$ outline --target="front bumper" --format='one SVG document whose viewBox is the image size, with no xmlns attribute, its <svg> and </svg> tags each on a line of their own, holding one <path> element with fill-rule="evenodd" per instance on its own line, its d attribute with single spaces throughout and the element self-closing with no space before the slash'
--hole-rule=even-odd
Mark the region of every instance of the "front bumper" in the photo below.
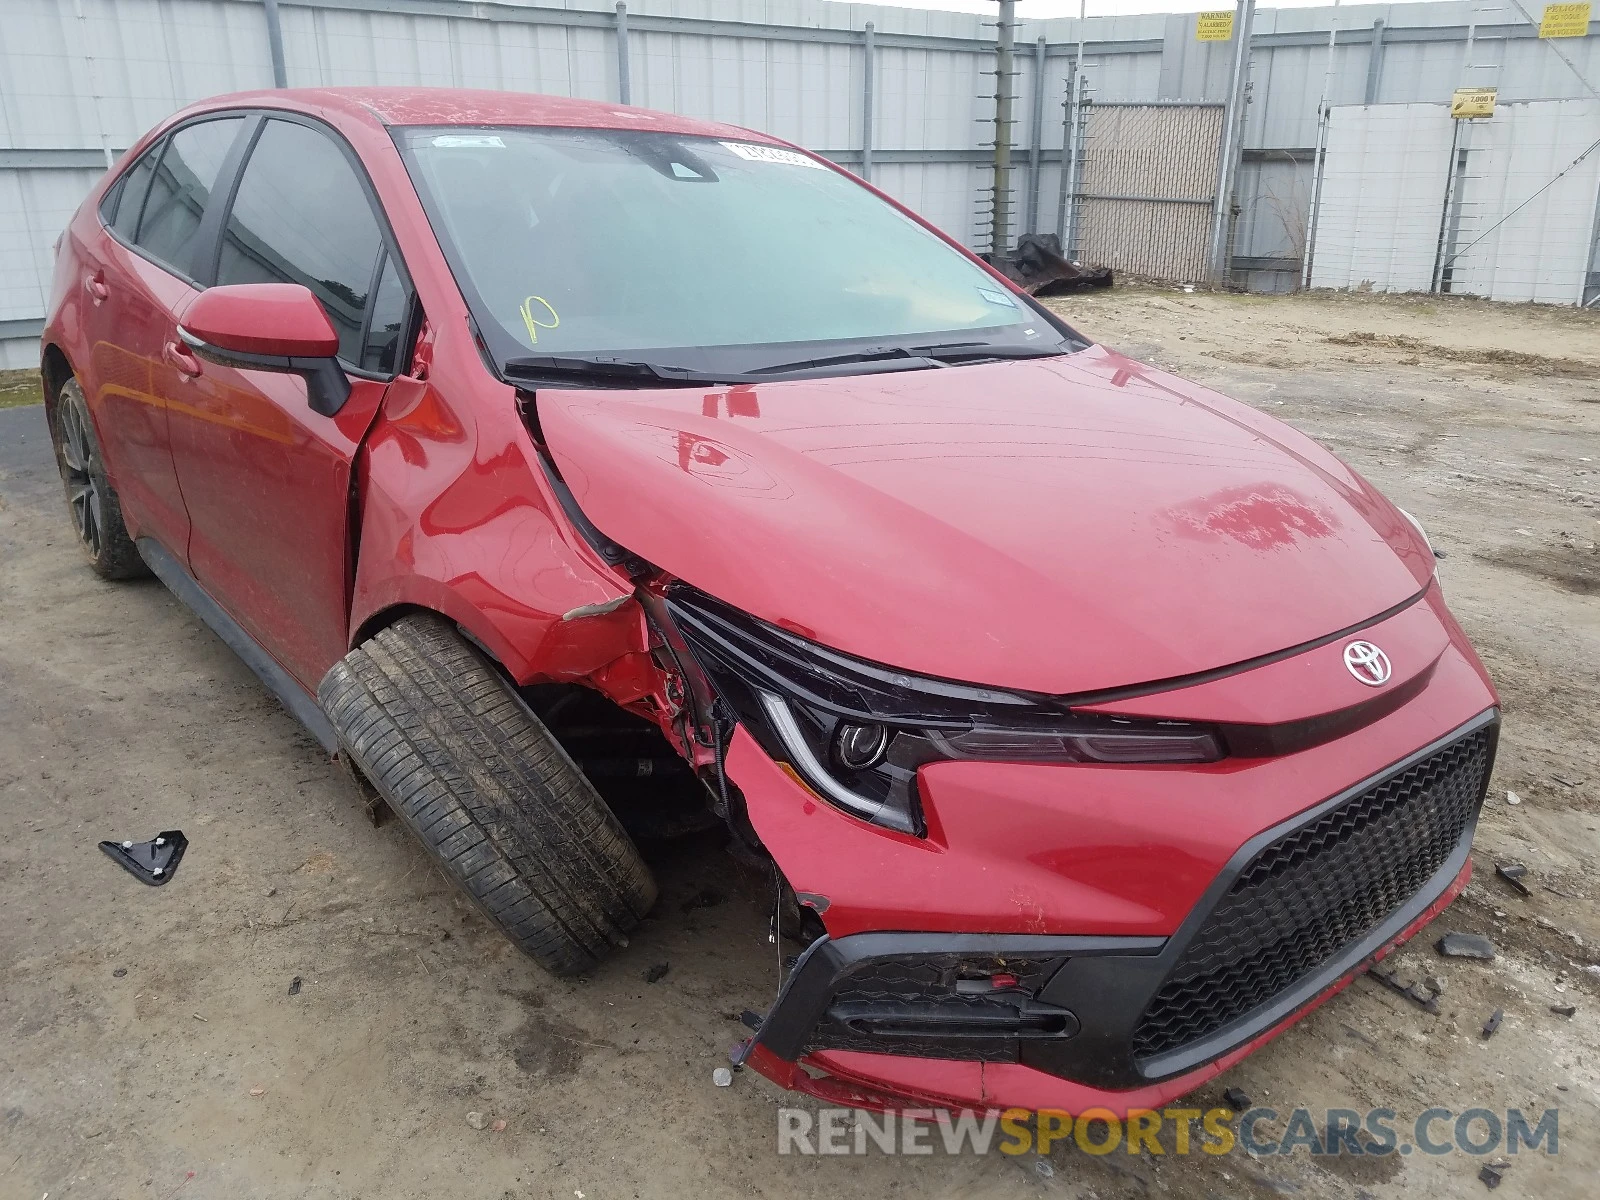
<svg viewBox="0 0 1600 1200">
<path fill-rule="evenodd" d="M 781 1083 L 843 1102 L 896 1106 L 934 1103 L 964 1107 L 1140 1107 L 1182 1094 L 1223 1069 L 1348 983 L 1354 974 L 1417 929 L 1456 894 L 1470 870 L 1467 856 L 1494 755 L 1499 714 L 1489 707 L 1351 786 L 1240 841 L 1162 933 L 1158 896 L 1169 901 L 1204 862 L 1205 839 L 1144 839 L 1144 888 L 1154 899 L 1143 913 L 1127 904 L 1128 890 L 1069 926 L 1019 887 L 978 877 L 989 900 L 986 929 L 971 929 L 984 915 L 939 910 L 936 890 L 927 915 L 944 927 L 936 932 L 887 932 L 857 905 L 834 912 L 835 892 L 809 887 L 816 874 L 789 878 L 814 896 L 834 937 L 817 942 L 802 957 L 745 1052 L 748 1063 Z M 1435 681 L 1419 700 L 1375 726 L 1319 750 L 1341 761 L 1382 749 L 1445 713 Z M 1043 865 L 1063 876 L 1065 903 L 1082 900 L 1083 863 L 1036 839 L 1013 847 L 1016 881 Z M 871 879 L 895 878 L 915 840 L 872 832 L 882 851 Z M 959 814 L 951 804 L 922 848 L 924 855 L 957 857 L 954 839 L 941 846 L 937 836 Z M 1277 761 L 1303 790 L 1320 754 L 1310 751 Z M 1150 876 L 1152 866 L 1186 851 L 1191 862 L 1177 883 Z M 922 859 L 928 879 L 989 864 Z M 1233 789 L 1248 812 L 1255 767 L 1238 769 Z M 1493 695 L 1463 684 L 1450 695 L 1455 705 Z M 759 830 L 770 814 L 754 799 L 750 810 Z M 1096 929 L 1088 935 L 1053 932 L 1050 926 Z M 1164 776 L 1174 786 L 1208 772 Z"/>
</svg>

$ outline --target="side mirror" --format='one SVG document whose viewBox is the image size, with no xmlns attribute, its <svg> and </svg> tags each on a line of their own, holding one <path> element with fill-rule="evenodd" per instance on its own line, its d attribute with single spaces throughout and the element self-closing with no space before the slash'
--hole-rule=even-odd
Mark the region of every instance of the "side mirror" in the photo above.
<svg viewBox="0 0 1600 1200">
<path fill-rule="evenodd" d="M 309 405 L 318 414 L 331 417 L 341 409 L 352 390 L 347 376 L 336 360 L 340 339 L 320 303 L 309 289 L 299 284 L 261 283 L 216 286 L 201 293 L 185 311 L 177 335 L 202 359 L 237 368 L 297 374 L 306 379 Z"/>
</svg>

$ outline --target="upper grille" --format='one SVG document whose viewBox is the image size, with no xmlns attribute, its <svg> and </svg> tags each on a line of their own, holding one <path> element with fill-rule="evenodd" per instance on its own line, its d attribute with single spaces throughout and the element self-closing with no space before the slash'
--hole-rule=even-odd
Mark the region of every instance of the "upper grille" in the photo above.
<svg viewBox="0 0 1600 1200">
<path fill-rule="evenodd" d="M 1247 1015 L 1321 967 L 1371 931 L 1421 889 L 1450 856 L 1470 829 L 1487 783 L 1494 729 L 1482 728 L 1270 843 L 1243 869 L 1197 931 L 1146 1010 L 1132 1038 L 1135 1057 L 1143 1060 L 1184 1047 Z"/>
</svg>

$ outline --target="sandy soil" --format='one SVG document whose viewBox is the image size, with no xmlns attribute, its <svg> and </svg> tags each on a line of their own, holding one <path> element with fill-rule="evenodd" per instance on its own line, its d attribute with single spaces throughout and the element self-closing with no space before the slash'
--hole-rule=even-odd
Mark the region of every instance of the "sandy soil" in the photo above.
<svg viewBox="0 0 1600 1200">
<path fill-rule="evenodd" d="M 452 891 L 398 826 L 368 827 L 335 768 L 218 641 L 156 584 L 103 585 L 77 560 L 36 406 L 0 411 L 0 1197 L 218 1198 L 263 1197 L 700 1197 L 1479 1196 L 1478 1161 L 1466 1156 L 1346 1159 L 1084 1155 L 834 1159 L 778 1157 L 775 1112 L 785 1095 L 748 1073 L 719 1090 L 710 1077 L 741 1032 L 736 1013 L 771 1000 L 777 967 L 765 936 L 764 889 L 712 846 L 689 843 L 655 855 L 663 901 L 632 946 L 584 981 L 556 982 L 519 957 Z M 1506 726 L 1469 892 L 1403 955 L 1402 969 L 1445 979 L 1437 1016 L 1364 979 L 1195 1098 L 1207 1108 L 1231 1085 L 1278 1109 L 1393 1106 L 1406 1122 L 1428 1106 L 1560 1108 L 1561 1155 L 1522 1156 L 1507 1172 L 1501 1196 L 1589 1196 L 1600 1165 L 1600 985 L 1595 874 L 1600 852 L 1600 603 L 1600 323 L 1588 315 L 1467 303 L 1323 297 L 1276 299 L 1125 290 L 1058 302 L 1091 337 L 1239 396 L 1327 442 L 1422 520 L 1443 552 L 1443 586 L 1505 694 Z M 96 840 L 179 827 L 193 843 L 176 880 L 161 890 L 141 888 L 96 851 Z M 1490 933 L 1501 955 L 1489 964 L 1437 959 L 1429 946 L 1446 927 Z M 1516 858 L 1530 867 L 1527 899 L 1494 877 L 1493 862 Z M 469 1110 L 508 1122 L 502 1133 L 468 1127 Z M 1489 1041 L 1478 1027 L 1498 1007 L 1505 1022 Z"/>
</svg>

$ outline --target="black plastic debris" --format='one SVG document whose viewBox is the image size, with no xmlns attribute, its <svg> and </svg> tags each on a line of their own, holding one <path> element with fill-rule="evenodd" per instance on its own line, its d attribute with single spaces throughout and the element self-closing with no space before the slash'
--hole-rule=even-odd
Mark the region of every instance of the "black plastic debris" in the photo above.
<svg viewBox="0 0 1600 1200">
<path fill-rule="evenodd" d="M 302 978 L 297 975 L 291 981 L 288 988 L 288 995 L 293 996 L 297 995 L 301 992 L 302 986 Z"/>
<path fill-rule="evenodd" d="M 1433 1015 L 1439 1015 L 1438 996 L 1419 983 L 1407 983 L 1401 980 L 1393 970 L 1383 965 L 1373 964 L 1369 970 L 1370 978 L 1411 1001 Z"/>
<path fill-rule="evenodd" d="M 1527 873 L 1526 865 L 1516 862 L 1501 864 L 1497 863 L 1495 867 L 1496 874 L 1505 881 L 1524 897 L 1531 896 L 1531 891 L 1521 880 Z"/>
<path fill-rule="evenodd" d="M 1504 1014 L 1502 1009 L 1496 1009 L 1484 1023 L 1482 1029 L 1482 1037 L 1486 1039 L 1492 1037 L 1498 1029 L 1503 1019 Z"/>
<path fill-rule="evenodd" d="M 1569 1018 L 1575 1015 L 1576 1009 L 1575 1005 L 1551 1005 L 1549 1011 L 1556 1015 Z"/>
<path fill-rule="evenodd" d="M 651 984 L 658 982 L 667 975 L 670 969 L 670 963 L 659 963 L 648 968 L 643 977 L 645 982 Z"/>
<path fill-rule="evenodd" d="M 1490 1165 L 1484 1165 L 1480 1170 L 1478 1177 L 1490 1191 L 1499 1187 L 1502 1180 L 1503 1171 Z"/>
<path fill-rule="evenodd" d="M 764 1019 L 762 1015 L 750 1009 L 744 1009 L 739 1016 L 740 1022 L 753 1031 L 759 1031 Z"/>
<path fill-rule="evenodd" d="M 1063 257 L 1060 240 L 1053 234 L 1025 234 L 1019 240 L 1015 251 L 1009 254 L 989 254 L 984 256 L 988 262 L 1031 295 L 1051 295 L 1112 286 L 1113 272 L 1107 267 L 1091 267 Z"/>
<path fill-rule="evenodd" d="M 187 839 L 180 830 L 162 831 L 148 842 L 120 841 L 102 841 L 98 843 L 102 851 L 139 880 L 151 886 L 161 886 L 170 880 L 182 859 L 187 846 Z"/>
<path fill-rule="evenodd" d="M 1459 932 L 1449 932 L 1437 941 L 1436 948 L 1440 954 L 1449 957 L 1463 957 L 1489 961 L 1495 959 L 1495 949 L 1493 943 L 1483 935 Z"/>
<path fill-rule="evenodd" d="M 111 972 L 114 978 L 124 978 L 128 973 L 126 967 L 118 967 Z"/>
<path fill-rule="evenodd" d="M 1230 1087 L 1223 1092 L 1223 1100 L 1236 1112 L 1244 1112 L 1253 1106 L 1253 1100 L 1248 1094 L 1236 1087 Z"/>
</svg>

